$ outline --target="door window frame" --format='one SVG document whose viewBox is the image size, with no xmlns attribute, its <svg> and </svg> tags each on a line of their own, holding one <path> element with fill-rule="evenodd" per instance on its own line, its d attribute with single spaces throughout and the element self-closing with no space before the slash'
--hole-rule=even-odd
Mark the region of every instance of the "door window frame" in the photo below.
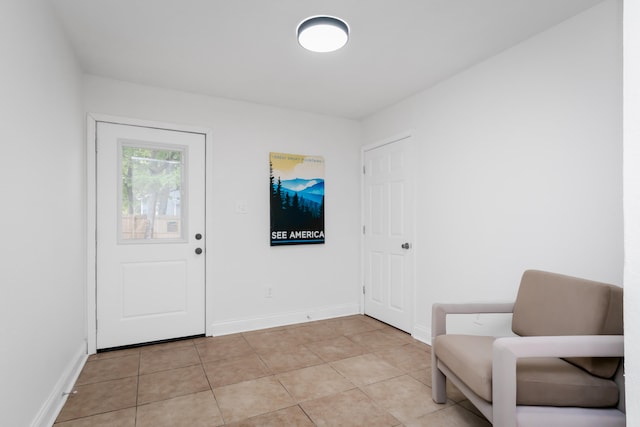
<svg viewBox="0 0 640 427">
<path fill-rule="evenodd" d="M 208 189 L 213 188 L 212 177 L 213 151 L 211 145 L 213 131 L 209 128 L 146 120 L 95 113 L 87 113 L 86 203 L 86 260 L 85 315 L 87 354 L 95 354 L 97 350 L 97 302 L 96 298 L 97 282 L 97 249 L 97 168 L 97 123 L 102 122 L 126 125 L 162 129 L 202 134 L 205 138 L 205 211 L 211 211 L 212 198 L 209 194 Z M 205 334 L 208 336 L 212 335 L 212 327 L 207 320 L 213 318 L 211 311 L 212 303 L 212 290 L 205 277 Z M 214 227 L 209 215 L 205 215 L 205 229 L 210 232 Z M 205 232 L 204 241 L 205 247 L 210 247 L 214 239 L 208 239 Z M 205 263 L 205 271 L 210 268 L 211 257 L 207 257 Z"/>
</svg>

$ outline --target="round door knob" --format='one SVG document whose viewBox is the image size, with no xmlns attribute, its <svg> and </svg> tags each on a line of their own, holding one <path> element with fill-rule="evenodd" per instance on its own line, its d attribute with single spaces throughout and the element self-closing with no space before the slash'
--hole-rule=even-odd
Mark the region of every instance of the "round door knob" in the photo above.
<svg viewBox="0 0 640 427">
<path fill-rule="evenodd" d="M 404 242 L 401 246 L 402 249 L 409 249 L 410 247 L 410 243 L 406 242 L 405 244 Z"/>
<path fill-rule="evenodd" d="M 199 255 L 203 252 L 202 248 L 196 248 L 195 251 L 195 253 Z"/>
<path fill-rule="evenodd" d="M 195 235 L 195 239 L 197 240 L 201 240 L 202 238 L 202 234 L 198 233 Z"/>
</svg>

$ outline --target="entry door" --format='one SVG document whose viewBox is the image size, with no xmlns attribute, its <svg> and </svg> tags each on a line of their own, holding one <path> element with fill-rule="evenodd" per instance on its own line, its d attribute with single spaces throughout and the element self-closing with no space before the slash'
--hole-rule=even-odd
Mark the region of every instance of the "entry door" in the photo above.
<svg viewBox="0 0 640 427">
<path fill-rule="evenodd" d="M 411 160 L 409 153 L 410 138 L 405 138 L 364 152 L 365 169 L 364 174 L 364 230 L 365 314 L 392 325 L 411 334 L 413 327 L 414 294 L 413 221 L 413 195 L 410 170 Z"/>
<path fill-rule="evenodd" d="M 107 348 L 201 334 L 205 332 L 205 261 L 204 250 L 205 198 L 205 135 L 171 130 L 102 122 L 97 122 L 97 287 L 96 291 L 97 325 L 97 349 Z"/>
</svg>

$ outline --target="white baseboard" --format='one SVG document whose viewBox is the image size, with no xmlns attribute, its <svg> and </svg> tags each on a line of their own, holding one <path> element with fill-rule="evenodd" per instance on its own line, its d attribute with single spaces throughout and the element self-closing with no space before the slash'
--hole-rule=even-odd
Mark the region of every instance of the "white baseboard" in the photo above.
<svg viewBox="0 0 640 427">
<path fill-rule="evenodd" d="M 431 339 L 429 331 L 427 327 L 423 326 L 415 325 L 413 331 L 412 337 L 416 339 L 429 345 L 431 345 Z"/>
<path fill-rule="evenodd" d="M 360 309 L 358 304 L 348 304 L 337 306 L 316 308 L 312 308 L 293 312 L 281 313 L 265 316 L 216 322 L 211 324 L 207 335 L 217 336 L 263 329 L 313 321 L 333 318 L 356 314 L 360 314 Z"/>
<path fill-rule="evenodd" d="M 84 341 L 75 353 L 70 362 L 61 374 L 49 396 L 32 422 L 30 427 L 49 427 L 53 425 L 59 413 L 62 409 L 68 397 L 65 393 L 70 392 L 84 366 L 87 359 L 87 345 Z"/>
</svg>

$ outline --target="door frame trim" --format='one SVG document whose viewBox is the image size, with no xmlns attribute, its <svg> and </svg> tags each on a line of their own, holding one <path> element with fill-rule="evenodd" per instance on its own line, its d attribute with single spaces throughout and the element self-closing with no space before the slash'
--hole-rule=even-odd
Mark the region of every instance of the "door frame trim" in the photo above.
<svg viewBox="0 0 640 427">
<path fill-rule="evenodd" d="M 360 255 L 360 281 L 359 296 L 360 314 L 365 314 L 365 295 L 363 291 L 365 284 L 365 234 L 363 230 L 365 223 L 365 154 L 369 151 L 407 139 L 410 141 L 409 148 L 413 150 L 413 141 L 414 131 L 410 129 L 365 145 L 361 146 L 361 180 L 360 184 L 361 210 Z M 415 263 L 414 261 L 411 287 L 414 298 L 411 307 L 411 317 L 412 321 L 410 334 L 413 335 L 415 328 L 416 321 L 415 317 L 416 313 L 415 300 L 416 291 L 415 276 Z M 413 197 L 414 203 L 412 216 L 413 220 L 412 227 L 414 235 L 412 240 L 415 251 L 417 234 L 416 225 L 415 185 L 413 187 Z M 415 168 L 412 168 L 410 179 L 415 184 Z"/>
<path fill-rule="evenodd" d="M 97 122 L 104 122 L 127 125 L 162 129 L 203 134 L 205 138 L 205 227 L 204 245 L 208 248 L 208 234 L 213 229 L 211 221 L 206 213 L 210 207 L 211 199 L 208 195 L 208 189 L 213 188 L 212 181 L 213 150 L 212 145 L 212 130 L 206 127 L 176 124 L 167 122 L 153 121 L 119 116 L 93 113 L 87 113 L 86 185 L 86 210 L 85 214 L 86 222 L 86 277 L 85 298 L 86 304 L 85 315 L 87 354 L 95 354 L 97 350 L 97 303 L 96 296 L 97 278 L 96 274 L 97 270 L 97 178 L 96 174 L 97 150 Z M 212 317 L 209 311 L 212 290 L 208 285 L 206 278 L 207 265 L 209 260 L 205 258 L 205 323 L 204 327 L 206 336 L 211 335 L 210 327 L 207 320 Z"/>
</svg>

